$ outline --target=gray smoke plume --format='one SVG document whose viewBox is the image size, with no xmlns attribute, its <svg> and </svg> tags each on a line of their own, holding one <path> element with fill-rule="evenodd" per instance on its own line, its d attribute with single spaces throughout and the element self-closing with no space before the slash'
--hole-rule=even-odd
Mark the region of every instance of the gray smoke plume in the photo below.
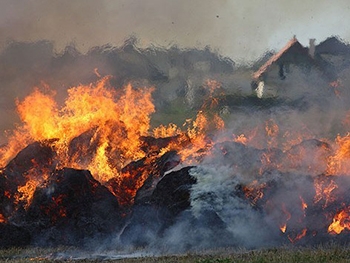
<svg viewBox="0 0 350 263">
<path fill-rule="evenodd" d="M 140 38 L 145 46 L 152 44 L 168 47 L 174 44 L 184 47 L 195 47 L 202 48 L 209 45 L 221 53 L 234 59 L 249 60 L 256 58 L 269 49 L 277 49 L 284 45 L 285 40 L 295 35 L 306 45 L 309 38 L 316 38 L 318 42 L 330 35 L 339 35 L 348 40 L 350 36 L 345 27 L 338 26 L 349 23 L 349 3 L 345 0 L 340 0 L 331 4 L 327 1 L 300 1 L 274 0 L 266 2 L 255 0 L 245 2 L 238 0 L 217 2 L 208 0 L 178 1 L 164 0 L 139 1 L 113 0 L 74 2 L 66 0 L 62 1 L 24 0 L 8 1 L 3 0 L 0 4 L 0 44 L 3 48 L 10 41 L 38 41 L 43 39 L 53 41 L 57 50 L 62 50 L 69 43 L 75 43 L 84 53 L 92 47 L 109 43 L 119 45 L 132 34 Z"/>
</svg>

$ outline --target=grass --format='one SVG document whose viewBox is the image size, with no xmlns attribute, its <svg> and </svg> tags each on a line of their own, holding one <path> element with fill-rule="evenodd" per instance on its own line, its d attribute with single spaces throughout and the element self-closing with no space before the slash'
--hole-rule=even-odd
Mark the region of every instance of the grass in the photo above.
<svg viewBox="0 0 350 263">
<path fill-rule="evenodd" d="M 227 249 L 208 252 L 178 255 L 158 256 L 140 256 L 141 254 L 132 258 L 117 258 L 118 253 L 107 252 L 98 254 L 93 254 L 89 252 L 76 251 L 71 248 L 54 248 L 50 249 L 36 248 L 13 248 L 0 250 L 0 262 L 20 263 L 27 262 L 38 262 L 42 263 L 49 262 L 102 262 L 135 263 L 148 263 L 152 262 L 167 263 L 175 262 L 184 263 L 264 263 L 285 262 L 283 263 L 301 262 L 305 263 L 312 262 L 324 263 L 343 262 L 350 262 L 350 249 L 345 246 L 339 246 L 333 245 L 331 246 L 321 246 L 314 248 L 278 248 L 268 249 L 248 250 Z"/>
</svg>

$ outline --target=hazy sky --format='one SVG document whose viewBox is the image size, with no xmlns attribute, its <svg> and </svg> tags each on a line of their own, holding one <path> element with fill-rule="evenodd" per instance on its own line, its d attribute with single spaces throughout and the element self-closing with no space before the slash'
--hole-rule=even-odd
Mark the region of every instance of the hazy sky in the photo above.
<svg viewBox="0 0 350 263">
<path fill-rule="evenodd" d="M 10 40 L 33 41 L 44 39 L 54 41 L 59 52 L 66 44 L 74 42 L 83 52 L 92 46 L 107 44 L 119 45 L 131 35 L 138 36 L 141 45 L 147 45 L 152 44 L 165 47 L 176 44 L 182 47 L 203 47 L 208 45 L 222 54 L 235 59 L 249 59 L 259 56 L 268 49 L 277 49 L 281 47 L 295 34 L 302 44 L 307 45 L 309 38 L 316 38 L 318 43 L 333 35 L 337 35 L 346 41 L 350 41 L 350 0 L 344 0 L 203 0 L 28 0 L 0 0 L 0 47 L 4 47 Z"/>
</svg>

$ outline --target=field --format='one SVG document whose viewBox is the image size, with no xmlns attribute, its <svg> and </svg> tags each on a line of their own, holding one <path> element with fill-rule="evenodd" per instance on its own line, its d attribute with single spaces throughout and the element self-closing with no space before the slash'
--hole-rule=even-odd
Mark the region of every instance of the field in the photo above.
<svg viewBox="0 0 350 263">
<path fill-rule="evenodd" d="M 238 250 L 228 249 L 222 250 L 180 255 L 156 256 L 144 256 L 140 253 L 135 253 L 123 256 L 124 258 L 117 253 L 107 252 L 100 253 L 82 252 L 75 251 L 70 248 L 57 248 L 53 249 L 31 248 L 24 249 L 12 248 L 4 250 L 0 250 L 0 262 L 22 263 L 26 262 L 99 262 L 137 263 L 159 262 L 168 263 L 172 262 L 187 263 L 229 263 L 233 262 L 237 263 L 272 262 L 325 262 L 329 263 L 336 262 L 350 262 L 350 249 L 345 246 L 329 245 L 325 246 L 320 246 L 313 248 L 296 248 L 290 247 L 255 250 Z"/>
</svg>

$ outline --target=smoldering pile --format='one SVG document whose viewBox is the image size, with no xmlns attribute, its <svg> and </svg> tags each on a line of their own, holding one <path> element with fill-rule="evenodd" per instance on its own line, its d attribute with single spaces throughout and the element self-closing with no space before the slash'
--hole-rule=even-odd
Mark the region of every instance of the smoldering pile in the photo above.
<svg viewBox="0 0 350 263">
<path fill-rule="evenodd" d="M 110 239 L 109 247 L 157 247 L 177 251 L 225 246 L 244 246 L 248 247 L 275 246 L 291 243 L 298 244 L 315 244 L 327 241 L 345 242 L 348 237 L 348 226 L 345 219 L 339 219 L 338 226 L 343 229 L 339 232 L 329 226 L 337 221 L 332 217 L 347 206 L 350 201 L 346 194 L 350 185 L 349 176 L 333 176 L 320 173 L 322 161 L 332 155 L 332 149 L 327 143 L 316 140 L 308 140 L 292 147 L 286 152 L 276 149 L 257 149 L 238 142 L 225 142 L 215 143 L 209 153 L 199 155 L 199 163 L 194 166 L 183 166 L 176 151 L 167 152 L 155 158 L 151 154 L 178 139 L 174 137 L 158 139 L 147 137 L 144 145 L 151 143 L 152 148 L 143 146 L 143 150 L 152 149 L 144 158 L 130 163 L 121 170 L 130 176 L 110 180 L 103 185 L 93 178 L 89 171 L 63 167 L 57 168 L 53 141 L 36 142 L 29 145 L 18 153 L 1 171 L 1 243 L 1 247 L 30 245 L 45 246 L 70 245 L 87 246 L 97 241 L 103 244 Z M 30 175 L 41 176 L 44 171 L 49 176 L 35 189 L 30 203 L 26 203 L 18 189 L 25 186 L 31 180 Z M 125 202 L 125 193 L 135 190 L 132 202 Z M 142 173 L 146 173 L 146 178 L 140 186 L 138 182 Z M 265 159 L 270 163 L 261 162 Z"/>
</svg>

